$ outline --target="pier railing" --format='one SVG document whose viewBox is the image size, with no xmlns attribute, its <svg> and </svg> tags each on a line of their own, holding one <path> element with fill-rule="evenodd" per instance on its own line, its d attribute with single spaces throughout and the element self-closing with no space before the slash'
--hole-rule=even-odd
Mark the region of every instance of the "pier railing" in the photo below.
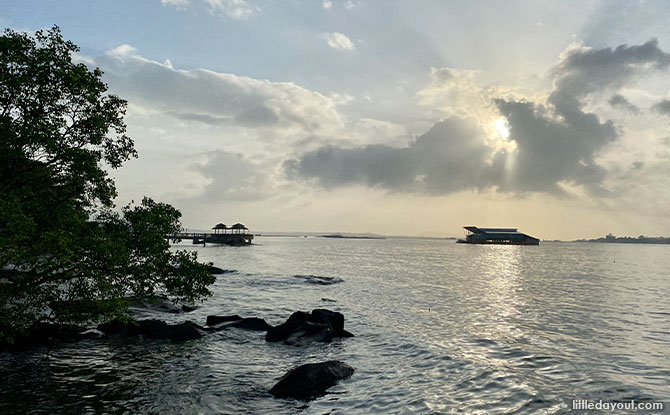
<svg viewBox="0 0 670 415">
<path fill-rule="evenodd" d="M 204 247 L 208 243 L 230 245 L 249 245 L 254 237 L 253 234 L 243 232 L 235 233 L 221 233 L 199 232 L 182 232 L 171 234 L 166 236 L 167 239 L 172 241 L 181 240 L 192 240 L 193 244 L 202 244 Z"/>
</svg>

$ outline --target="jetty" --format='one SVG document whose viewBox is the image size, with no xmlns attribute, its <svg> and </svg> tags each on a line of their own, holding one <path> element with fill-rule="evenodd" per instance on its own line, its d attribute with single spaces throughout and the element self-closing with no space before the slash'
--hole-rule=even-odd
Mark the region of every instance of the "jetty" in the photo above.
<svg viewBox="0 0 670 415">
<path fill-rule="evenodd" d="M 474 226 L 465 226 L 464 228 L 467 233 L 465 239 L 458 239 L 456 243 L 481 244 L 517 245 L 539 245 L 540 240 L 524 233 L 518 232 L 517 228 L 481 228 Z"/>
<path fill-rule="evenodd" d="M 248 228 L 241 223 L 237 223 L 229 227 L 222 223 L 219 223 L 212 228 L 213 232 L 183 232 L 172 234 L 167 236 L 168 240 L 192 240 L 193 245 L 201 245 L 206 246 L 206 243 L 238 246 L 245 245 L 250 245 L 255 235 L 248 233 Z"/>
</svg>

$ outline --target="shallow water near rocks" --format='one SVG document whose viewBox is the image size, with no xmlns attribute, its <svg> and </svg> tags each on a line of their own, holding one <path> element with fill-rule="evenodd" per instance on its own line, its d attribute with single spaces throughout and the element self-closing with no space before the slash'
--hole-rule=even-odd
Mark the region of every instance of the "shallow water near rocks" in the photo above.
<svg viewBox="0 0 670 415">
<path fill-rule="evenodd" d="M 173 314 L 148 311 L 146 316 L 173 322 L 189 320 L 203 325 L 207 315 L 238 314 L 243 317 L 260 317 L 274 325 L 282 323 L 293 311 L 325 308 L 344 313 L 346 329 L 357 336 L 303 348 L 264 342 L 264 333 L 229 328 L 183 344 L 135 340 L 88 341 L 55 347 L 48 356 L 41 352 L 0 356 L 0 413 L 194 413 L 304 414 L 397 413 L 537 414 L 570 413 L 573 399 L 613 401 L 661 401 L 670 407 L 670 246 L 569 243 L 544 243 L 537 247 L 460 245 L 451 240 L 411 239 L 356 240 L 348 239 L 257 237 L 252 247 L 196 246 L 185 243 L 179 247 L 200 252 L 200 258 L 235 272 L 217 276 L 213 297 L 189 314 Z M 341 359 L 357 369 L 353 376 L 330 389 L 326 395 L 308 403 L 271 397 L 267 390 L 289 369 L 299 364 Z M 336 284 L 315 284 L 313 279 L 294 276 L 341 278 Z"/>
</svg>

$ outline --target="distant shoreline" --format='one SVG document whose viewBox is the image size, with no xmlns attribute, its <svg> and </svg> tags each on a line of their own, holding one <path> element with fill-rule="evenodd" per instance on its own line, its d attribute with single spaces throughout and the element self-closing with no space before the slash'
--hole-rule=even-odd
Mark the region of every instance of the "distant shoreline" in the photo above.
<svg viewBox="0 0 670 415">
<path fill-rule="evenodd" d="M 594 239 L 583 239 L 572 241 L 575 242 L 602 243 L 617 243 L 640 244 L 670 244 L 670 237 L 647 237 L 641 234 L 638 238 L 628 237 L 616 237 L 610 234 L 606 235 L 608 236 Z"/>
<path fill-rule="evenodd" d="M 324 238 L 345 239 L 386 239 L 386 237 L 378 236 L 347 236 L 339 234 L 328 234 L 324 235 L 319 235 L 318 237 Z"/>
</svg>

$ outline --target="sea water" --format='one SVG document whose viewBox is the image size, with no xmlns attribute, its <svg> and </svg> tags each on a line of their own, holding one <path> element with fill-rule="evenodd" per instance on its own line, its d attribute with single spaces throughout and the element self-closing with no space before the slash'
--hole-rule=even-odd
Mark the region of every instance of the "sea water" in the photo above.
<svg viewBox="0 0 670 415">
<path fill-rule="evenodd" d="M 293 311 L 325 308 L 345 314 L 345 328 L 357 336 L 300 347 L 265 342 L 263 333 L 230 328 L 183 344 L 134 339 L 92 340 L 58 346 L 49 352 L 0 356 L 0 413 L 113 413 L 200 414 L 223 413 L 274 414 L 430 413 L 461 414 L 547 414 L 576 412 L 573 401 L 665 403 L 665 409 L 638 413 L 670 413 L 670 246 L 580 243 L 543 243 L 539 246 L 490 246 L 457 244 L 451 239 L 346 239 L 279 237 L 257 237 L 251 247 L 179 245 L 180 249 L 197 250 L 200 258 L 232 272 L 218 276 L 210 299 L 188 314 L 145 313 L 144 317 L 175 322 L 189 320 L 203 325 L 207 315 L 239 314 L 244 317 L 260 317 L 274 325 L 282 323 Z M 310 403 L 275 398 L 267 393 L 276 380 L 295 365 L 336 359 L 355 367 L 355 374 Z M 588 413 L 613 413 L 603 409 Z"/>
</svg>

